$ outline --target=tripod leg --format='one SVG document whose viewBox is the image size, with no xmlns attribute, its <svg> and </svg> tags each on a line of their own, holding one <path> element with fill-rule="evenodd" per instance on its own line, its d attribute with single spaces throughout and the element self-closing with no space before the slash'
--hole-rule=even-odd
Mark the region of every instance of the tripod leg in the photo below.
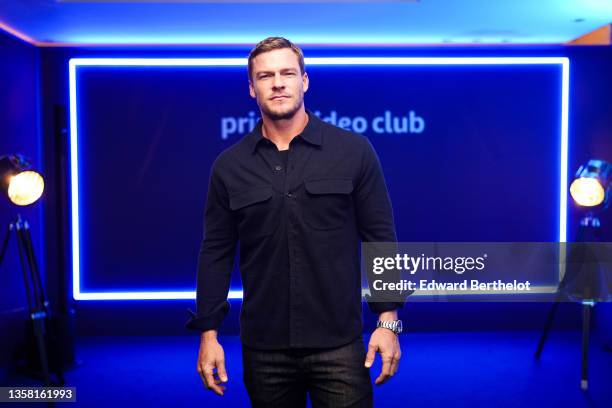
<svg viewBox="0 0 612 408">
<path fill-rule="evenodd" d="M 8 228 L 3 241 L 2 248 L 0 251 L 0 267 L 1 265 L 3 260 L 7 249 L 10 238 L 11 232 L 14 228 L 13 224 L 9 224 Z"/>
<path fill-rule="evenodd" d="M 26 245 L 23 234 L 23 230 L 18 225 L 17 232 L 17 238 L 20 258 L 23 271 L 25 285 L 28 298 L 30 315 L 33 325 L 33 329 L 37 342 L 41 367 L 46 387 L 51 385 L 49 369 L 44 338 L 45 330 L 44 323 L 46 314 L 43 308 L 38 303 L 39 299 L 35 296 L 36 292 L 32 297 L 26 266 L 26 263 L 24 257 L 27 253 Z"/>
<path fill-rule="evenodd" d="M 24 220 L 22 233 L 23 235 L 27 258 L 32 276 L 32 281 L 34 284 L 35 293 L 39 300 L 39 302 L 44 308 L 48 312 L 47 308 L 48 304 L 46 295 L 38 267 L 33 246 L 28 222 Z"/>
<path fill-rule="evenodd" d="M 588 355 L 589 343 L 590 321 L 591 305 L 587 304 L 583 304 L 583 310 L 582 345 L 582 356 L 581 379 L 581 389 L 585 392 L 588 388 Z"/>
<path fill-rule="evenodd" d="M 43 324 L 51 324 L 51 312 L 45 291 L 45 287 L 43 284 L 37 262 L 29 226 L 28 222 L 24 220 L 23 224 L 24 226 L 23 231 L 30 269 L 32 276 L 32 280 L 35 284 L 35 292 L 46 314 Z M 54 330 L 47 330 L 46 335 L 47 343 L 52 350 L 54 349 L 53 344 L 56 344 L 57 340 L 54 336 Z M 61 363 L 56 364 L 51 364 L 55 367 L 54 371 L 59 383 L 63 383 L 64 381 Z"/>
<path fill-rule="evenodd" d="M 564 297 L 563 293 L 568 283 L 571 274 L 569 270 L 565 270 L 565 274 L 561 280 L 557 289 L 557 294 L 554 303 L 551 305 L 546 322 L 543 329 L 534 357 L 536 360 L 540 359 L 543 349 L 552 325 L 557 308 L 560 302 Z M 579 238 L 583 232 L 579 229 Z"/>
<path fill-rule="evenodd" d="M 548 317 L 541 335 L 534 357 L 537 361 L 539 359 L 543 350 L 544 345 L 546 341 L 552 325 L 552 323 L 559 303 L 558 300 L 554 302 L 549 311 Z"/>
<path fill-rule="evenodd" d="M 20 262 L 23 274 L 24 283 L 30 314 L 37 308 L 36 299 L 31 289 L 30 280 L 27 271 L 26 261 L 24 257 L 25 250 L 23 247 L 23 243 L 21 237 L 21 233 L 19 228 L 16 228 L 17 243 L 19 255 Z"/>
</svg>

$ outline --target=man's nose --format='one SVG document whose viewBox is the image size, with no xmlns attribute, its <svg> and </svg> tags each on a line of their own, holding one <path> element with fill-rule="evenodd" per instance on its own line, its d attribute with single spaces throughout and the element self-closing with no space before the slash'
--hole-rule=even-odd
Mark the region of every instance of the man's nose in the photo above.
<svg viewBox="0 0 612 408">
<path fill-rule="evenodd" d="M 281 74 L 279 73 L 277 73 L 274 77 L 274 82 L 273 84 L 274 88 L 282 88 L 286 85 L 284 85 L 284 80 Z"/>
</svg>

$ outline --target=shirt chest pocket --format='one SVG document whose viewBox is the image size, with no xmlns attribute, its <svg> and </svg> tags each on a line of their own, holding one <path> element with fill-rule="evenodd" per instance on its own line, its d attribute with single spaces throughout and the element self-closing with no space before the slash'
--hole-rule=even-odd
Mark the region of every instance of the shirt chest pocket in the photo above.
<svg viewBox="0 0 612 408">
<path fill-rule="evenodd" d="M 263 186 L 236 193 L 230 196 L 229 201 L 230 208 L 236 215 L 238 221 L 239 239 L 243 241 L 271 234 L 274 224 L 274 193 L 271 186 Z"/>
<path fill-rule="evenodd" d="M 351 214 L 352 199 L 351 194 L 353 190 L 352 180 L 348 178 L 337 178 L 333 179 L 325 179 L 306 181 L 305 186 L 306 194 L 305 194 L 303 210 L 305 223 L 314 229 L 321 230 L 330 230 L 342 228 Z"/>
</svg>

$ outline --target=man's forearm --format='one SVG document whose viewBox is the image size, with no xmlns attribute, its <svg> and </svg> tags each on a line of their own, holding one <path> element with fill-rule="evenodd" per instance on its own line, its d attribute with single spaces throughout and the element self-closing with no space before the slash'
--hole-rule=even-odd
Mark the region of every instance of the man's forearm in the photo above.
<svg viewBox="0 0 612 408">
<path fill-rule="evenodd" d="M 398 316 L 397 309 L 389 311 L 387 311 L 383 312 L 379 314 L 379 320 L 381 321 L 385 321 L 398 320 Z"/>
<path fill-rule="evenodd" d="M 217 330 L 215 329 L 212 329 L 202 332 L 201 336 L 201 340 L 207 341 L 208 340 L 216 340 L 217 338 Z"/>
</svg>

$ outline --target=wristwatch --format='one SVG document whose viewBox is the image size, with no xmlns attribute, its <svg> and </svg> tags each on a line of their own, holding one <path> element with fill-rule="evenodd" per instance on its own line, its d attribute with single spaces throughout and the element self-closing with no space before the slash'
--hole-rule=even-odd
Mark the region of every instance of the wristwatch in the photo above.
<svg viewBox="0 0 612 408">
<path fill-rule="evenodd" d="M 377 328 L 384 328 L 388 329 L 392 331 L 397 335 L 399 335 L 402 331 L 402 321 L 400 320 L 395 320 L 383 321 L 379 320 L 377 323 Z"/>
</svg>

